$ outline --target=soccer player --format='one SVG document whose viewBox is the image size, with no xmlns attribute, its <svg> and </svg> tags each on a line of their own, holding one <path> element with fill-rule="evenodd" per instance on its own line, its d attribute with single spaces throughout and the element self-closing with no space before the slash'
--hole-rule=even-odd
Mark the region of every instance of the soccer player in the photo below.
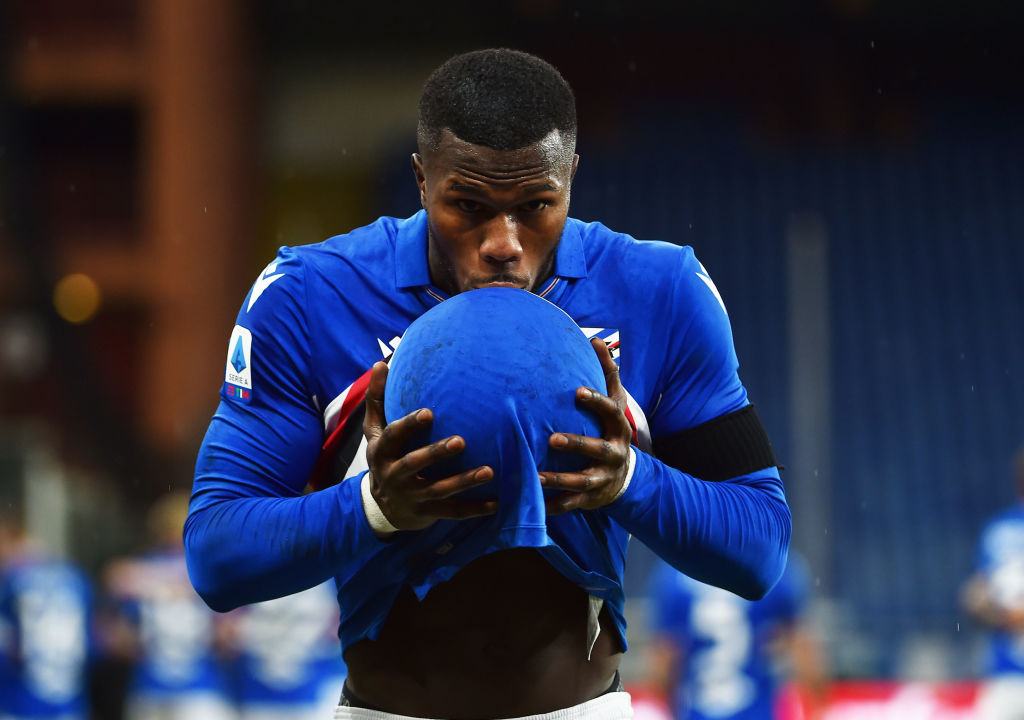
<svg viewBox="0 0 1024 720">
<path fill-rule="evenodd" d="M 83 720 L 89 716 L 88 689 L 88 672 L 93 653 L 93 595 L 91 583 L 82 570 L 72 563 L 52 556 L 29 536 L 16 508 L 0 506 L 0 718 L 7 720 Z"/>
<path fill-rule="evenodd" d="M 1015 504 L 994 516 L 986 523 L 981 533 L 975 571 L 965 584 L 962 593 L 962 604 L 968 612 L 991 631 L 990 644 L 986 669 L 987 678 L 978 700 L 978 710 L 981 720 L 1024 720 L 1024 446 L 1015 455 L 1013 463 L 1015 490 L 1019 500 Z"/>
<path fill-rule="evenodd" d="M 224 622 L 223 617 L 211 611 L 198 596 L 188 580 L 182 543 L 182 530 L 187 509 L 187 496 L 172 492 L 158 500 L 147 511 L 147 530 L 152 547 L 137 556 L 114 559 L 105 570 L 105 591 L 113 609 L 106 623 L 107 651 L 122 656 L 132 664 L 131 676 L 125 700 L 125 717 L 129 720 L 183 720 L 200 717 L 209 720 L 233 720 L 234 712 L 228 681 L 220 655 L 220 628 Z"/>
<path fill-rule="evenodd" d="M 791 554 L 782 578 L 763 599 L 752 602 L 727 591 L 697 581 L 662 563 L 652 573 L 650 598 L 652 602 L 651 684 L 662 688 L 677 720 L 765 720 L 779 716 L 781 683 L 791 679 L 799 686 L 812 718 L 820 710 L 826 672 L 819 649 L 806 626 L 805 613 L 810 590 L 806 568 L 798 557 Z"/>
<path fill-rule="evenodd" d="M 344 678 L 344 664 L 337 638 L 338 608 L 333 580 L 288 596 L 245 606 L 232 614 L 233 683 L 239 720 L 322 720 L 331 716 L 331 708 L 337 704 Z"/>
<path fill-rule="evenodd" d="M 218 611 L 286 594 L 335 578 L 339 588 L 340 636 L 349 676 L 338 718 L 369 708 L 405 716 L 442 718 L 629 717 L 629 694 L 619 691 L 618 666 L 626 645 L 622 567 L 627 539 L 634 536 L 685 573 L 750 598 L 762 597 L 780 576 L 790 536 L 790 515 L 771 446 L 740 379 L 726 309 L 709 275 L 688 248 L 662 242 L 641 242 L 600 225 L 568 218 L 577 130 L 573 91 L 554 67 L 534 56 L 505 48 L 456 55 L 433 72 L 422 91 L 413 172 L 423 209 L 404 219 L 386 218 L 315 245 L 282 248 L 252 286 L 231 333 L 220 404 L 199 452 L 185 537 L 191 578 L 200 594 Z M 574 402 L 595 424 L 588 434 L 557 426 L 534 456 L 572 455 L 584 465 L 572 471 L 553 471 L 557 463 L 528 469 L 499 457 L 441 478 L 431 472 L 465 451 L 471 423 L 505 422 L 506 416 L 462 418 L 466 430 L 409 448 L 435 422 L 460 423 L 421 406 L 398 418 L 385 415 L 388 358 L 412 323 L 436 306 L 478 287 L 527 290 L 557 306 L 590 335 L 601 372 L 599 387 L 578 387 Z M 487 489 L 511 479 L 544 487 L 542 521 L 522 542 L 480 519 L 506 511 Z M 537 354 L 527 373 L 535 379 L 565 371 Z M 510 346 L 500 362 L 533 349 Z"/>
</svg>

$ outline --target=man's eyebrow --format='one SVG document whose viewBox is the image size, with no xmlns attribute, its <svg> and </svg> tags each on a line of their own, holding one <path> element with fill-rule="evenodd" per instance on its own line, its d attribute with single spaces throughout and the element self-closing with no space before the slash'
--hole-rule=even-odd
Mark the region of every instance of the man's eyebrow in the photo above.
<svg viewBox="0 0 1024 720">
<path fill-rule="evenodd" d="M 528 186 L 524 189 L 537 192 L 544 191 L 556 191 L 559 189 L 555 185 L 549 182 L 545 182 L 532 185 Z"/>
<path fill-rule="evenodd" d="M 481 192 L 481 187 L 477 185 L 454 181 L 448 185 L 448 190 L 457 192 L 476 193 Z M 539 183 L 525 186 L 523 189 L 530 192 L 556 192 L 559 187 L 549 182 Z"/>
</svg>

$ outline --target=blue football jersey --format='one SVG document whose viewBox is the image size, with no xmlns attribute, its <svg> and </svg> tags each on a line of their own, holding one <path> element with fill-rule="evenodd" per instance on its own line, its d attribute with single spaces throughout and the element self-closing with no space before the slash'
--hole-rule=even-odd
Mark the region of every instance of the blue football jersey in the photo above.
<svg viewBox="0 0 1024 720">
<path fill-rule="evenodd" d="M 548 517 L 542 532 L 498 537 L 488 520 L 440 521 L 423 531 L 400 533 L 383 542 L 371 530 L 363 512 L 359 484 L 366 464 L 362 453 L 335 486 L 304 494 L 325 442 L 347 418 L 375 362 L 390 357 L 412 322 L 448 297 L 431 283 L 427 258 L 426 214 L 422 211 L 407 219 L 382 218 L 373 224 L 314 245 L 283 248 L 257 279 L 241 308 L 228 343 L 220 403 L 200 450 L 185 538 L 193 583 L 210 605 L 221 610 L 302 590 L 334 576 L 341 610 L 340 635 L 344 647 L 376 635 L 403 583 L 422 596 L 474 558 L 501 547 L 535 546 L 567 578 L 606 603 L 625 647 L 622 577 L 627 542 L 631 534 L 695 576 L 756 595 L 777 578 L 788 542 L 789 514 L 776 467 L 769 467 L 720 483 L 703 483 L 637 451 L 634 480 L 622 497 L 602 509 Z M 605 338 L 619 363 L 639 448 L 650 448 L 650 439 L 693 427 L 747 405 L 725 307 L 711 279 L 689 248 L 658 242 L 641 242 L 597 224 L 569 219 L 557 251 L 554 273 L 537 294 L 562 309 L 587 335 Z"/>
<path fill-rule="evenodd" d="M 129 691 L 131 696 L 165 700 L 198 693 L 228 697 L 227 679 L 215 647 L 217 615 L 206 606 L 193 589 L 188 579 L 184 557 L 181 552 L 157 550 L 132 559 L 127 563 L 131 570 L 113 598 L 123 615 L 135 628 L 139 642 L 139 655 L 134 665 Z"/>
<path fill-rule="evenodd" d="M 978 550 L 977 569 L 984 577 L 994 601 L 1003 607 L 1020 609 L 1024 607 L 1024 506 L 1015 506 L 990 519 L 982 531 Z M 987 671 L 992 674 L 1009 673 L 1024 673 L 1024 632 L 993 631 L 991 638 Z"/>
<path fill-rule="evenodd" d="M 806 570 L 792 555 L 781 579 L 762 600 L 751 602 L 727 591 L 701 583 L 662 563 L 654 570 L 651 587 L 653 631 L 673 644 L 680 658 L 675 695 L 671 700 L 676 718 L 692 720 L 761 720 L 773 717 L 779 681 L 778 659 L 771 649 L 775 636 L 796 621 L 804 610 L 809 592 Z"/>
<path fill-rule="evenodd" d="M 241 707 L 281 712 L 290 709 L 298 712 L 319 704 L 324 693 L 340 687 L 346 671 L 337 637 L 338 609 L 333 582 L 327 582 L 292 595 L 246 606 L 237 611 L 234 650 L 236 654 L 234 675 L 238 702 Z"/>
<path fill-rule="evenodd" d="M 93 604 L 91 584 L 83 572 L 71 564 L 54 559 L 25 556 L 0 570 L 0 718 L 85 718 L 87 714 L 87 672 L 92 653 L 91 621 Z"/>
</svg>

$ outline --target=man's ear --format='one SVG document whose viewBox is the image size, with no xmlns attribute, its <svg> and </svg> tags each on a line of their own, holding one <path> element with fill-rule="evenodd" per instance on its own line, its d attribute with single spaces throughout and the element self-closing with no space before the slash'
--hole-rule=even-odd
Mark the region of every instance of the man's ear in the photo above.
<svg viewBox="0 0 1024 720">
<path fill-rule="evenodd" d="M 426 210 L 426 178 L 422 158 L 419 153 L 413 153 L 411 157 L 411 162 L 414 175 L 419 190 L 421 206 Z"/>
</svg>

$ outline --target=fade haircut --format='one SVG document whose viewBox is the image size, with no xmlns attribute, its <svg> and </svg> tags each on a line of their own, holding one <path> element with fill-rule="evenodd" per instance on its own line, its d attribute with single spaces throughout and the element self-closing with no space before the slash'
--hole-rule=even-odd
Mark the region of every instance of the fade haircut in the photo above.
<svg viewBox="0 0 1024 720">
<path fill-rule="evenodd" d="M 537 56 L 506 48 L 473 51 L 453 57 L 436 69 L 426 81 L 420 98 L 417 137 L 420 152 L 437 149 L 446 128 L 462 141 L 502 151 L 521 149 L 542 140 L 554 130 L 558 130 L 568 154 L 574 151 L 577 131 L 575 100 L 570 86 L 555 68 Z"/>
</svg>

